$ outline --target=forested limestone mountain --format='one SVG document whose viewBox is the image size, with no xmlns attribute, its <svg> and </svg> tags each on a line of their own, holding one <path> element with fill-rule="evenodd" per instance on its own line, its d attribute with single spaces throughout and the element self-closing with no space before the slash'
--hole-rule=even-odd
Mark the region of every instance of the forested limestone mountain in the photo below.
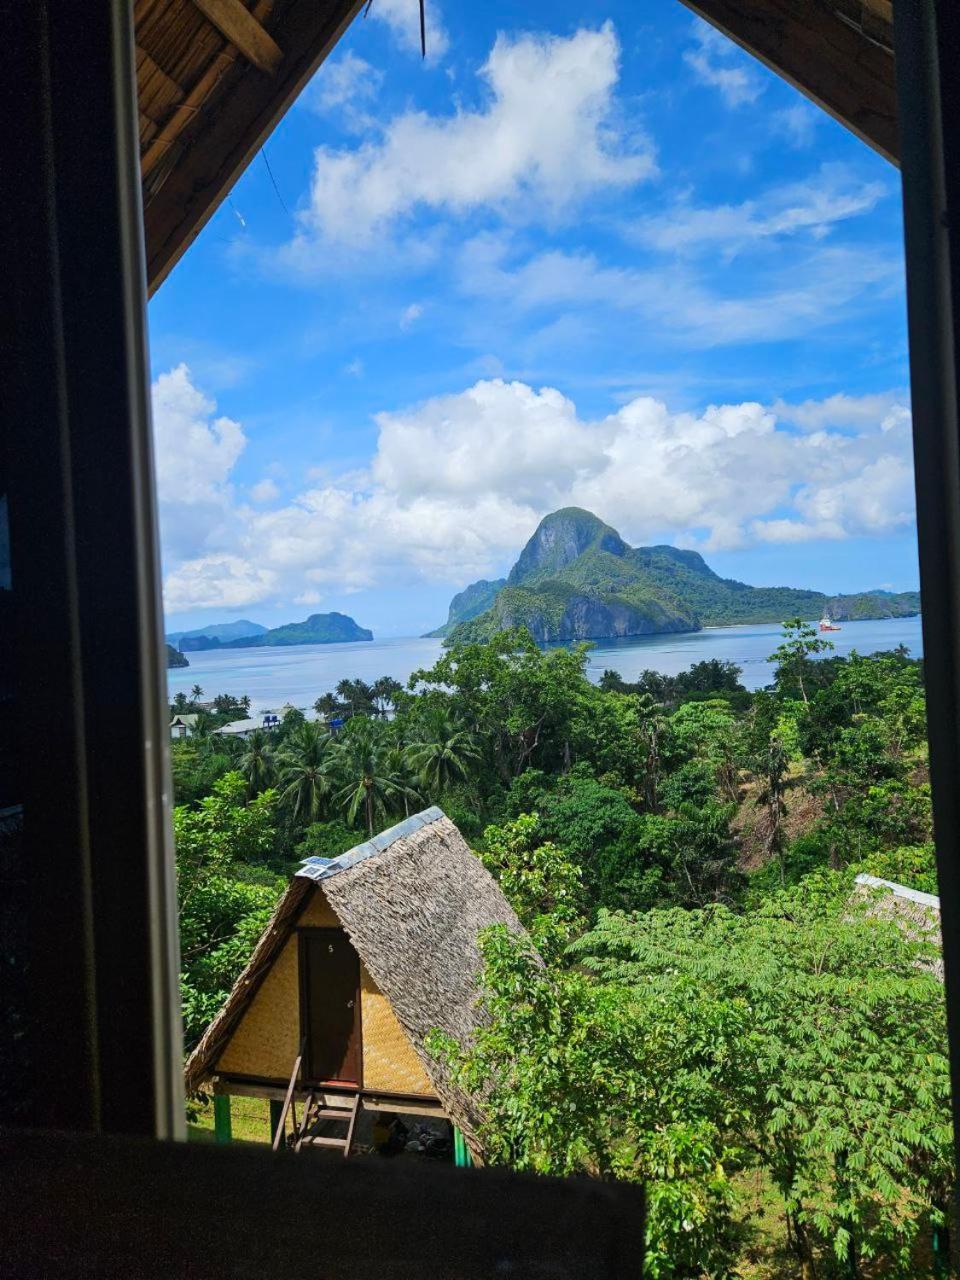
<svg viewBox="0 0 960 1280">
<path fill-rule="evenodd" d="M 664 545 L 632 549 L 613 528 L 581 508 L 566 508 L 544 517 L 502 586 L 487 582 L 475 583 L 453 599 L 448 623 L 437 632 L 454 642 L 485 639 L 510 627 L 526 626 L 539 643 L 587 639 L 603 639 L 698 630 L 705 626 L 741 623 L 780 622 L 789 617 L 815 618 L 826 609 L 838 621 L 913 615 L 919 612 L 919 593 L 872 592 L 830 597 L 821 592 L 785 587 L 755 587 L 717 575 L 697 552 Z M 473 602 L 490 597 L 490 607 L 467 616 L 461 602 Z"/>
<path fill-rule="evenodd" d="M 488 610 L 493 604 L 500 591 L 506 584 L 506 578 L 490 581 L 481 579 L 475 582 L 453 597 L 450 604 L 447 622 L 434 630 L 427 633 L 427 638 L 445 637 L 458 623 L 467 622 Z"/>
</svg>

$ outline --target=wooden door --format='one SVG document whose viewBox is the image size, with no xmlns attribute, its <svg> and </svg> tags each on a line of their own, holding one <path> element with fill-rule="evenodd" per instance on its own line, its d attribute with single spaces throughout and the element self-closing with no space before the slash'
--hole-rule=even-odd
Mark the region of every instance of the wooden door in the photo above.
<svg viewBox="0 0 960 1280">
<path fill-rule="evenodd" d="M 301 1003 L 303 1030 L 306 1040 L 305 1077 L 312 1082 L 362 1084 L 362 1065 L 359 958 L 344 930 L 339 928 L 303 930 L 300 935 Z"/>
</svg>

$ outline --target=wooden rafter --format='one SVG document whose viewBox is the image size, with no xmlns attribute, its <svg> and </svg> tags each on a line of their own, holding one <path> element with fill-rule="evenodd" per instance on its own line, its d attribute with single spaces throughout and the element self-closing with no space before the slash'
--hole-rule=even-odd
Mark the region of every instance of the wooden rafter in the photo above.
<svg viewBox="0 0 960 1280">
<path fill-rule="evenodd" d="M 274 74 L 284 58 L 282 50 L 258 20 L 240 0 L 192 0 L 195 5 L 213 26 L 251 63 L 265 73 Z"/>
<path fill-rule="evenodd" d="M 825 0 L 680 0 L 794 86 L 894 164 L 899 156 L 896 92 L 893 59 L 889 51 L 862 36 L 841 19 Z M 866 6 L 874 15 L 887 9 L 879 0 L 869 0 Z"/>
</svg>

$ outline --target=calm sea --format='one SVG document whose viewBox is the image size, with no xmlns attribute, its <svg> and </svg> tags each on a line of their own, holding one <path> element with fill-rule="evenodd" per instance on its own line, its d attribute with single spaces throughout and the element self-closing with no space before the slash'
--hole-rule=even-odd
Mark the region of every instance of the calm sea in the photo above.
<svg viewBox="0 0 960 1280">
<path fill-rule="evenodd" d="M 250 696 L 254 710 L 277 707 L 285 703 L 306 708 L 345 677 L 371 681 L 385 674 L 404 683 L 414 670 L 432 665 L 442 651 L 439 639 L 397 638 L 377 641 L 281 648 L 258 648 L 190 653 L 188 667 L 168 671 L 170 697 L 199 683 L 208 698 L 221 693 Z M 605 669 L 617 670 L 625 680 L 633 680 L 646 668 L 674 676 L 700 660 L 714 658 L 734 661 L 743 668 L 742 682 L 752 690 L 771 682 L 772 670 L 766 659 L 776 646 L 780 630 L 776 623 L 705 629 L 696 633 L 597 643 L 590 656 L 589 676 L 597 681 Z M 844 655 L 855 649 L 864 655 L 905 644 L 914 656 L 922 655 L 920 618 L 845 623 L 840 632 L 830 635 L 837 654 Z"/>
</svg>

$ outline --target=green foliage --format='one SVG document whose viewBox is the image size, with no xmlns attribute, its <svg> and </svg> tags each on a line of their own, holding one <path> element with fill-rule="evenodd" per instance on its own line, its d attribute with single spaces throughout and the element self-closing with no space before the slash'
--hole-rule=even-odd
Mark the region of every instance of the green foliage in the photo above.
<svg viewBox="0 0 960 1280">
<path fill-rule="evenodd" d="M 919 891 L 937 895 L 939 891 L 934 847 L 932 843 L 903 846 L 892 849 L 878 850 L 870 854 L 851 869 L 857 873 L 865 873 L 901 884 Z"/>
<path fill-rule="evenodd" d="M 832 642 L 821 638 L 816 627 L 805 623 L 799 616 L 784 622 L 781 643 L 768 660 L 777 663 L 776 678 L 778 691 L 791 697 L 798 690 L 803 703 L 808 703 L 807 687 L 810 677 L 810 659 L 816 655 L 830 651 L 834 647 Z"/>
<path fill-rule="evenodd" d="M 212 793 L 193 808 L 182 806 L 174 810 L 181 948 L 181 989 L 186 1044 L 191 1048 L 223 1002 L 251 952 L 270 915 L 284 883 L 262 865 L 273 851 L 276 794 L 268 790 L 247 803 L 247 783 L 240 773 L 227 773 L 214 784 Z"/>
<path fill-rule="evenodd" d="M 583 1174 L 645 1183 L 648 1200 L 646 1275 L 650 1277 L 728 1276 L 737 1242 L 728 1165 L 736 1163 L 722 1128 L 724 1102 L 713 1086 L 714 1065 L 705 1061 L 705 1046 L 733 1043 L 746 1025 L 745 1015 L 735 1008 L 714 1008 L 708 1023 L 690 1016 L 699 1007 L 692 991 L 678 991 L 654 1005 L 637 999 L 627 988 L 595 982 L 578 971 L 556 972 L 543 968 L 535 954 L 498 926 L 480 935 L 484 959 L 483 1004 L 488 1016 L 466 1054 L 436 1034 L 430 1042 L 434 1052 L 445 1057 L 460 1085 L 486 1100 L 483 1135 L 490 1163 L 557 1176 Z"/>
<path fill-rule="evenodd" d="M 418 774 L 427 795 L 437 797 L 450 787 L 466 779 L 481 756 L 473 734 L 462 721 L 449 718 L 442 706 L 428 706 L 423 714 L 415 719 L 412 731 L 413 737 L 407 748 L 407 757 L 412 770 Z"/>
<path fill-rule="evenodd" d="M 648 672 L 630 686 L 609 671 L 597 686 L 585 676 L 587 645 L 542 652 L 524 630 L 498 634 L 488 643 L 455 643 L 404 691 L 391 681 L 343 680 L 317 707 L 346 722 L 330 731 L 296 717 L 241 744 L 209 730 L 239 705 L 219 705 L 197 737 L 173 743 L 179 876 L 183 923 L 185 1016 L 191 1043 L 218 1007 L 268 916 L 279 887 L 274 870 L 310 855 L 334 856 L 414 809 L 438 802 L 476 845 L 539 947 L 539 958 L 497 930 L 484 939 L 486 1024 L 468 1054 L 438 1043 L 460 1081 L 486 1100 L 485 1135 L 493 1160 L 528 1169 L 645 1181 L 651 1206 L 649 1276 L 732 1276 L 751 1227 L 741 1221 L 731 1182 L 758 1168 L 777 1189 L 804 1274 L 913 1275 L 916 1239 L 939 1220 L 952 1188 L 946 1122 L 942 989 L 927 971 L 925 947 L 849 892 L 854 870 L 935 892 L 921 666 L 901 650 L 869 657 L 826 657 L 818 633 L 796 619 L 786 626 L 774 686 L 749 695 L 732 664 L 702 663 L 676 678 Z M 585 553 L 574 527 L 577 591 L 612 560 L 633 573 L 639 553 L 618 554 L 605 526 Z M 656 548 L 657 572 L 704 577 L 695 555 Z M 509 590 L 541 591 L 556 566 L 534 560 Z"/>
<path fill-rule="evenodd" d="M 705 1045 L 717 1104 L 729 1118 L 728 1142 L 766 1166 L 781 1193 L 800 1259 L 811 1263 L 816 1252 L 830 1254 L 843 1263 L 855 1258 L 881 1260 L 886 1275 L 911 1276 L 912 1247 L 920 1231 L 941 1219 L 952 1175 L 944 1003 L 941 984 L 923 967 L 932 950 L 884 916 L 872 913 L 870 900 L 849 894 L 849 879 L 813 878 L 797 889 L 772 896 L 745 916 L 716 907 L 700 912 L 653 912 L 643 917 L 602 915 L 595 930 L 576 944 L 575 955 L 602 983 L 628 986 L 638 1000 L 658 1002 L 689 983 L 705 1006 L 744 1011 L 745 1021 L 734 1039 Z"/>
<path fill-rule="evenodd" d="M 502 826 L 489 826 L 484 833 L 485 852 L 481 855 L 483 862 L 499 881 L 501 888 L 522 922 L 530 932 L 541 954 L 549 958 L 556 957 L 582 927 L 585 898 L 580 867 L 555 844 L 540 842 L 537 814 L 522 815 L 515 821 Z"/>
<path fill-rule="evenodd" d="M 291 732 L 278 758 L 282 802 L 288 807 L 294 819 L 307 824 L 316 822 L 324 811 L 326 799 L 332 791 L 331 770 L 333 755 L 330 736 L 321 724 L 302 722 Z"/>
<path fill-rule="evenodd" d="M 359 841 L 361 837 L 356 828 L 348 825 L 339 819 L 315 822 L 306 827 L 296 848 L 297 857 L 301 860 L 313 856 L 336 857 L 354 847 Z"/>
</svg>

